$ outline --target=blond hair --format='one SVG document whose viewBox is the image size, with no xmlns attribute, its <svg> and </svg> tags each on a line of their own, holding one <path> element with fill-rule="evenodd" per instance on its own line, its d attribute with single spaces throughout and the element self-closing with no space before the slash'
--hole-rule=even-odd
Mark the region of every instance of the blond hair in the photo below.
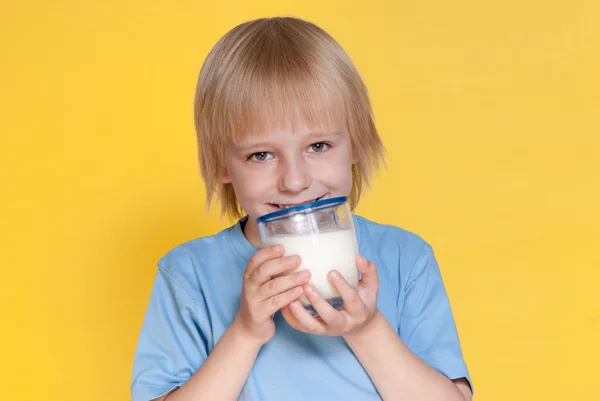
<svg viewBox="0 0 600 401">
<path fill-rule="evenodd" d="M 332 124 L 348 132 L 358 162 L 352 166 L 353 182 L 349 202 L 352 209 L 357 205 L 363 188 L 368 185 L 372 174 L 383 160 L 384 148 L 374 123 L 368 91 L 352 62 L 340 45 L 326 32 L 312 23 L 291 16 L 259 19 L 240 24 L 224 35 L 209 53 L 201 69 L 196 89 L 194 113 L 201 173 L 206 187 L 207 203 L 209 207 L 215 193 L 221 199 L 222 213 L 238 218 L 243 214 L 231 184 L 222 182 L 226 147 L 247 135 L 256 135 L 276 129 L 294 129 L 304 123 Z"/>
</svg>

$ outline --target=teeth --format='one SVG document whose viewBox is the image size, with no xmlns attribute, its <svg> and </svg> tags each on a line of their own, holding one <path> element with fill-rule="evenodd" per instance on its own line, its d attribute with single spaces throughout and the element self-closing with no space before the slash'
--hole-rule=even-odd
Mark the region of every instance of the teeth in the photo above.
<svg viewBox="0 0 600 401">
<path fill-rule="evenodd" d="M 272 205 L 276 206 L 281 209 L 285 209 L 302 204 L 307 203 L 313 202 L 321 198 L 322 198 L 322 196 L 305 202 L 294 204 L 277 204 L 273 203 Z"/>
</svg>

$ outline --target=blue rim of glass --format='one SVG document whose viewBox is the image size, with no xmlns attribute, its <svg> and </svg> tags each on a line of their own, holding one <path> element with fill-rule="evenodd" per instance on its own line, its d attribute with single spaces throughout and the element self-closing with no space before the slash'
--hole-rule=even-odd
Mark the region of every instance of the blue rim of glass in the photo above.
<svg viewBox="0 0 600 401">
<path fill-rule="evenodd" d="M 293 206 L 289 208 L 278 210 L 261 216 L 257 218 L 257 224 L 263 223 L 267 221 L 287 214 L 325 206 L 337 204 L 341 204 L 346 202 L 348 198 L 346 195 L 341 197 L 337 197 L 320 200 Z"/>
</svg>

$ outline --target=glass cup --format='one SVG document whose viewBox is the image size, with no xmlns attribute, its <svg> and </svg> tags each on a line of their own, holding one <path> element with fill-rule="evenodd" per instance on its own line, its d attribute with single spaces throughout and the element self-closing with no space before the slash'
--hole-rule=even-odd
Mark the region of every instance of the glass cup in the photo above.
<svg viewBox="0 0 600 401">
<path fill-rule="evenodd" d="M 264 247 L 280 244 L 284 249 L 284 256 L 293 255 L 299 255 L 302 263 L 295 269 L 283 274 L 288 274 L 306 269 L 312 273 L 310 281 L 324 298 L 335 308 L 339 310 L 343 309 L 343 301 L 338 292 L 327 277 L 328 272 L 334 269 L 339 271 L 348 283 L 356 290 L 358 284 L 359 274 L 356 264 L 356 258 L 358 254 L 358 244 L 352 216 L 346 197 L 337 197 L 298 205 L 261 216 L 257 220 L 262 243 Z M 299 300 L 306 309 L 314 316 L 319 315 L 306 297 L 302 295 Z"/>
</svg>

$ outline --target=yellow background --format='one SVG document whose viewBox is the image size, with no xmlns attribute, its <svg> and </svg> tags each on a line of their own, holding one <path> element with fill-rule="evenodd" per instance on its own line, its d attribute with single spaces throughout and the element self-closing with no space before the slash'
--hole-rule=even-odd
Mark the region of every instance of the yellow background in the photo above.
<svg viewBox="0 0 600 401">
<path fill-rule="evenodd" d="M 3 400 L 127 400 L 134 349 L 160 255 L 182 242 L 226 227 L 216 208 L 207 213 L 197 166 L 192 119 L 193 90 L 201 63 L 214 42 L 235 24 L 251 18 L 279 14 L 300 16 L 318 23 L 337 38 L 353 58 L 371 91 L 378 126 L 388 149 L 388 169 L 379 176 L 356 212 L 377 221 L 396 224 L 422 235 L 436 250 L 451 299 L 478 401 L 597 400 L 600 351 L 600 181 L 600 3 L 594 0 L 414 1 L 271 1 L 148 1 L 2 0 L 0 4 L 0 204 L 2 272 L 0 278 L 0 381 Z"/>
</svg>

